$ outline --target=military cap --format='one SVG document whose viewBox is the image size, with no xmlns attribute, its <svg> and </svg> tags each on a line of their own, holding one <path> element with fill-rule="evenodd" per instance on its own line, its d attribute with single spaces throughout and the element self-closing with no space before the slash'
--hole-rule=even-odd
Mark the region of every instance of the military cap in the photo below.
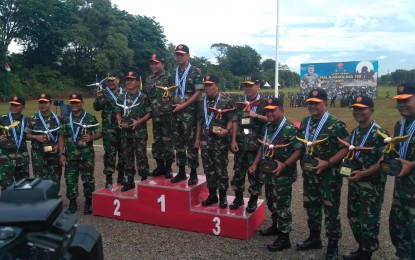
<svg viewBox="0 0 415 260">
<path fill-rule="evenodd" d="M 219 77 L 218 77 L 215 75 L 213 75 L 207 74 L 205 77 L 203 82 L 201 83 L 206 84 L 215 84 L 213 83 L 218 84 L 219 82 Z"/>
<path fill-rule="evenodd" d="M 130 78 L 133 79 L 138 79 L 139 77 L 139 76 L 138 72 L 133 71 L 129 71 L 125 77 L 123 78 L 126 79 Z"/>
<path fill-rule="evenodd" d="M 19 96 L 15 96 L 7 103 L 17 105 L 25 105 L 25 99 L 23 97 Z"/>
<path fill-rule="evenodd" d="M 51 102 L 52 100 L 50 95 L 45 93 L 41 93 L 38 97 L 38 100 L 36 101 L 40 102 L 42 101 L 47 102 Z"/>
<path fill-rule="evenodd" d="M 149 60 L 149 62 L 151 62 L 164 63 L 165 59 L 158 54 L 155 53 L 154 52 Z"/>
<path fill-rule="evenodd" d="M 309 92 L 308 99 L 307 98 L 306 102 L 321 102 L 326 101 L 328 100 L 328 96 L 326 91 L 324 89 L 320 88 L 314 88 Z"/>
<path fill-rule="evenodd" d="M 74 93 L 70 94 L 69 98 L 69 102 L 79 102 L 83 101 L 83 99 L 82 95 L 81 95 L 78 93 Z"/>
<path fill-rule="evenodd" d="M 279 107 L 283 107 L 283 105 L 280 99 L 275 97 L 268 99 L 266 102 L 267 105 L 263 108 L 266 110 L 273 110 Z"/>
<path fill-rule="evenodd" d="M 413 82 L 409 83 L 403 83 L 398 86 L 397 91 L 397 95 L 392 99 L 403 100 L 408 99 L 412 97 L 415 93 L 415 83 Z"/>
<path fill-rule="evenodd" d="M 352 105 L 349 106 L 349 108 L 354 107 L 369 108 L 367 107 L 374 108 L 374 102 L 372 98 L 362 95 L 360 95 L 356 97 L 352 104 Z"/>
<path fill-rule="evenodd" d="M 176 48 L 175 51 L 176 53 L 189 54 L 190 54 L 189 52 L 189 48 L 188 46 L 183 44 L 179 44 Z"/>
<path fill-rule="evenodd" d="M 109 78 L 106 78 L 110 81 L 112 81 L 118 78 L 119 78 L 119 74 L 118 71 L 113 70 L 109 70 L 111 71 L 108 71 L 107 76 Z"/>
<path fill-rule="evenodd" d="M 241 83 L 244 85 L 253 85 L 257 83 L 259 83 L 259 79 L 255 76 L 251 75 L 252 76 L 246 76 L 244 77 L 244 81 Z"/>
</svg>

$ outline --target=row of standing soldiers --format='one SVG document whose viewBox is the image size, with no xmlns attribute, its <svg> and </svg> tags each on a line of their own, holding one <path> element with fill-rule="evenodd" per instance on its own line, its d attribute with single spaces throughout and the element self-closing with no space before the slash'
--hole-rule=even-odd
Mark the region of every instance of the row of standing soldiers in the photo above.
<svg viewBox="0 0 415 260">
<path fill-rule="evenodd" d="M 147 80 L 143 90 L 139 90 L 139 75 L 131 70 L 125 77 L 125 89 L 118 88 L 119 77 L 115 74 L 108 75 L 107 87 L 94 101 L 94 108 L 102 111 L 102 129 L 94 116 L 83 110 L 83 97 L 76 93 L 70 95 L 71 112 L 68 118 L 58 118 L 50 109 L 51 98 L 46 94 L 39 95 L 39 112 L 30 118 L 23 118 L 24 99 L 15 96 L 11 102 L 10 112 L 1 117 L 0 182 L 3 190 L 14 181 L 28 176 L 29 159 L 25 140 L 32 140 L 32 161 L 41 164 L 37 168 L 33 165 L 34 174 L 59 182 L 61 166 L 65 165 L 65 178 L 70 212 L 76 212 L 77 184 L 80 174 L 86 199 L 84 213 L 92 213 L 92 193 L 95 189 L 93 140 L 104 137 L 104 171 L 107 189 L 112 187 L 112 174 L 118 171 L 117 182 L 123 185 L 122 191 L 134 189 L 135 164 L 142 181 L 150 175 L 146 153 L 147 133 L 146 121 L 152 118 L 154 140 L 152 151 L 158 165 L 151 175 L 163 175 L 174 183 L 188 179 L 189 186 L 197 183 L 198 151 L 200 147 L 203 167 L 210 195 L 201 203 L 208 206 L 219 202 L 219 207 L 227 208 L 226 192 L 230 184 L 227 169 L 229 147 L 235 155 L 234 175 L 230 183 L 236 197 L 229 206 L 233 211 L 244 204 L 243 195 L 246 174 L 248 173 L 250 199 L 245 209 L 249 214 L 256 210 L 258 197 L 264 184 L 267 204 L 272 214 L 272 226 L 260 232 L 263 236 L 278 235 L 277 240 L 266 248 L 271 251 L 279 251 L 291 247 L 289 236 L 292 220 L 290 209 L 293 183 L 297 175 L 296 161 L 300 160 L 304 182 L 304 206 L 307 212 L 310 234 L 308 238 L 297 243 L 297 250 L 306 250 L 323 247 L 320 237 L 323 212 L 325 216 L 326 235 L 329 240 L 325 259 L 338 259 L 338 241 L 341 237 L 339 209 L 342 180 L 340 172 L 349 179 L 348 218 L 359 249 L 343 256 L 347 259 L 369 259 L 378 248 L 379 221 L 386 176 L 381 174 L 377 162 L 382 158 L 387 132 L 372 120 L 374 105 L 370 98 L 358 96 L 352 105 L 354 116 L 359 125 L 349 134 L 344 123 L 327 112 L 327 92 L 317 87 L 307 95 L 307 105 L 310 115 L 303 119 L 299 130 L 284 117 L 284 106 L 278 98 L 263 100 L 258 92 L 259 80 L 251 76 L 243 81 L 245 95 L 239 104 L 219 93 L 219 79 L 214 75 L 201 76 L 201 71 L 189 64 L 189 48 L 182 44 L 176 47 L 176 61 L 178 65 L 172 76 L 164 70 L 164 60 L 155 53 L 149 60 L 152 73 Z M 414 194 L 415 176 L 412 171 L 415 154 L 414 138 L 415 85 L 403 83 L 398 89 L 398 109 L 405 120 L 398 122 L 395 129 L 395 136 L 410 136 L 402 146 L 401 157 L 395 160 L 403 165 L 395 180 L 394 200 L 390 216 L 390 234 L 398 256 L 409 259 L 415 255 Z M 179 172 L 172 178 L 171 166 L 174 160 L 174 149 Z M 349 153 L 356 147 L 372 147 L 364 152 Z M 186 165 L 191 169 L 189 179 L 185 170 Z M 45 165 L 54 165 L 55 169 L 45 170 Z M 49 115 L 44 111 L 49 103 Z M 238 112 L 235 106 L 243 106 Z M 202 98 L 202 89 L 207 94 Z"/>
</svg>

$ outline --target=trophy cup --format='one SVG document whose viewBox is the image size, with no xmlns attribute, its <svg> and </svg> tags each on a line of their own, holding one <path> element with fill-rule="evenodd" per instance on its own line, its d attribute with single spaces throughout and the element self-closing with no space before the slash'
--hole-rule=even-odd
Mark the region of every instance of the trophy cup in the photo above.
<svg viewBox="0 0 415 260">
<path fill-rule="evenodd" d="M 253 107 L 257 106 L 261 103 L 263 99 L 259 99 L 251 102 L 235 102 L 235 104 L 242 107 L 243 116 L 239 122 L 243 129 L 243 133 L 246 135 L 249 134 L 250 131 L 248 130 L 252 127 L 253 123 L 253 118 L 251 117 L 249 117 L 249 113 Z"/>
<path fill-rule="evenodd" d="M 401 162 L 395 159 L 400 157 L 400 156 L 399 152 L 395 149 L 395 145 L 398 143 L 406 141 L 409 136 L 410 135 L 400 136 L 394 137 L 392 138 L 383 133 L 378 130 L 377 129 L 377 133 L 383 138 L 384 138 L 384 143 L 386 143 L 387 144 L 384 151 L 384 158 L 380 163 L 380 169 L 381 173 L 393 176 L 398 176 L 402 168 Z"/>
<path fill-rule="evenodd" d="M 223 118 L 222 114 L 229 112 L 234 110 L 236 108 L 224 109 L 217 109 L 213 107 L 208 107 L 207 106 L 208 110 L 212 111 L 215 115 L 215 119 L 217 119 L 222 120 Z M 214 120 L 211 131 L 214 133 L 220 133 L 222 129 L 221 125 L 217 123 Z"/>
<path fill-rule="evenodd" d="M 349 150 L 345 157 L 343 159 L 341 163 L 340 171 L 340 175 L 344 177 L 350 177 L 352 172 L 356 170 L 361 170 L 364 166 L 356 159 L 355 154 L 356 156 L 356 151 L 369 151 L 374 149 L 376 147 L 371 147 L 355 146 L 351 145 L 347 142 L 337 137 L 337 139 L 347 147 L 349 148 Z"/>
<path fill-rule="evenodd" d="M 307 145 L 306 152 L 303 158 L 302 157 L 303 166 L 303 170 L 306 172 L 313 172 L 315 171 L 311 168 L 317 166 L 318 162 L 316 158 L 314 156 L 314 147 L 322 142 L 326 141 L 328 138 L 327 136 L 326 138 L 319 140 L 315 140 L 314 142 L 308 141 L 304 139 L 300 138 L 296 136 L 297 139 L 303 143 Z"/>
<path fill-rule="evenodd" d="M 162 86 L 156 86 L 156 88 L 161 89 L 163 92 L 163 94 L 161 98 L 161 103 L 160 112 L 163 114 L 167 114 L 171 113 L 172 109 L 173 100 L 172 97 L 172 92 L 174 91 L 179 87 L 177 86 L 164 87 Z"/>
<path fill-rule="evenodd" d="M 56 131 L 60 129 L 60 127 L 57 127 L 57 128 L 47 131 L 48 130 L 42 131 L 44 130 L 33 130 L 31 131 L 35 133 L 39 133 L 43 134 L 46 140 L 46 141 L 42 143 L 43 150 L 42 148 L 42 150 L 46 153 L 52 153 L 54 150 L 54 146 L 57 144 L 51 139 L 49 134 Z"/>
<path fill-rule="evenodd" d="M 270 183 L 274 174 L 274 171 L 277 167 L 277 162 L 273 160 L 274 155 L 276 150 L 280 148 L 286 147 L 290 145 L 288 142 L 288 144 L 276 145 L 270 144 L 267 142 L 263 141 L 260 139 L 257 140 L 266 147 L 267 147 L 267 151 L 265 155 L 265 158 L 261 160 L 260 169 L 261 179 L 266 180 L 268 179 L 269 184 Z"/>
<path fill-rule="evenodd" d="M 6 140 L 2 142 L 0 142 L 0 148 L 5 149 L 11 149 L 15 147 L 15 145 L 14 141 L 11 137 L 10 132 L 11 129 L 19 125 L 20 123 L 20 121 L 16 121 L 11 124 L 12 125 L 6 126 L 1 126 L 0 124 L 0 128 L 2 131 L 2 135 L 6 137 Z"/>
<path fill-rule="evenodd" d="M 87 129 L 90 128 L 95 127 L 99 125 L 99 123 L 91 125 L 86 125 L 74 122 L 73 123 L 81 127 L 82 128 L 80 137 L 76 140 L 76 145 L 79 147 L 83 148 L 87 146 L 87 142 L 82 139 L 82 135 L 87 134 Z"/>
<path fill-rule="evenodd" d="M 116 103 L 116 105 L 122 107 L 123 109 L 123 117 L 120 124 L 123 129 L 130 129 L 133 122 L 132 121 L 130 117 L 131 109 L 134 107 L 139 105 L 140 103 L 130 106 L 123 105 Z"/>
</svg>

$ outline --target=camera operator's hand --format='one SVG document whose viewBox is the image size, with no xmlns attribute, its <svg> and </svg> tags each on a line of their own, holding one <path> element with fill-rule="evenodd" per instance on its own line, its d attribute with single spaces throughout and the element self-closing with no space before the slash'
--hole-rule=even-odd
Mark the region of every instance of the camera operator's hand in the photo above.
<svg viewBox="0 0 415 260">
<path fill-rule="evenodd" d="M 65 166 L 66 162 L 66 156 L 64 154 L 60 154 L 59 157 L 60 164 L 63 166 Z"/>
</svg>

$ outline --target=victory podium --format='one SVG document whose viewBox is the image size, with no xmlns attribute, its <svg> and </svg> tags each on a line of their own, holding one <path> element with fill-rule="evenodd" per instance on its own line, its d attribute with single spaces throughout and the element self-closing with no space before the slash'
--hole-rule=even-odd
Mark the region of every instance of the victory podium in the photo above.
<svg viewBox="0 0 415 260">
<path fill-rule="evenodd" d="M 112 190 L 106 189 L 101 189 L 94 192 L 93 197 L 93 215 L 100 216 L 173 228 L 240 239 L 244 240 L 248 240 L 263 222 L 265 217 L 264 200 L 258 200 L 258 209 L 252 214 L 246 212 L 243 206 L 236 210 L 224 209 L 220 209 L 218 203 L 206 207 L 201 205 L 202 201 L 208 197 L 208 190 L 206 184 L 205 176 L 198 175 L 199 181 L 197 185 L 188 186 L 187 181 L 182 181 L 178 183 L 172 183 L 163 176 L 156 177 L 140 182 L 136 182 L 136 188 L 126 192 L 121 192 L 122 185 L 115 186 Z M 228 203 L 232 202 L 234 198 L 233 196 L 227 196 Z M 245 199 L 245 207 L 249 200 Z"/>
</svg>

